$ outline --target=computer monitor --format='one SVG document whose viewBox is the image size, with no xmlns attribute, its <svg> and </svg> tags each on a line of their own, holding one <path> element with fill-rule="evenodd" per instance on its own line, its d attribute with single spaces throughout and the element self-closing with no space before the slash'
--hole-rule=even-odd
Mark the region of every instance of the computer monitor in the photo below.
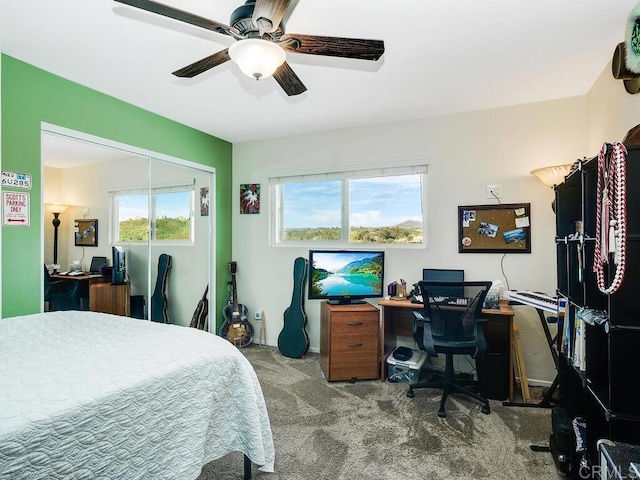
<svg viewBox="0 0 640 480">
<path fill-rule="evenodd" d="M 93 256 L 91 262 L 89 272 L 93 274 L 97 274 L 101 273 L 101 269 L 102 267 L 107 265 L 107 258 L 104 256 Z"/>
<path fill-rule="evenodd" d="M 435 269 L 427 268 L 423 270 L 423 281 L 448 282 L 464 282 L 464 270 L 454 269 Z M 460 286 L 443 286 L 441 287 L 432 287 L 430 293 L 434 296 L 464 298 L 464 287 Z"/>
</svg>

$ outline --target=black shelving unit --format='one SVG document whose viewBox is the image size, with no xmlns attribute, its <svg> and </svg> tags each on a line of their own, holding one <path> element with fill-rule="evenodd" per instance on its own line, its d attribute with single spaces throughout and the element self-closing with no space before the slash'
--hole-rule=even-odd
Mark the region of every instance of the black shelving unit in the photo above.
<svg viewBox="0 0 640 480">
<path fill-rule="evenodd" d="M 598 463 L 597 442 L 601 438 L 640 445 L 640 183 L 640 146 L 627 146 L 627 231 L 626 268 L 623 284 L 617 292 L 607 296 L 599 291 L 593 269 L 596 226 L 597 157 L 576 162 L 576 167 L 563 183 L 556 188 L 556 234 L 558 294 L 567 300 L 566 321 L 573 325 L 568 331 L 567 347 L 560 352 L 559 373 L 562 406 L 574 417 L 583 417 L 586 423 L 587 449 L 585 459 L 592 464 Z M 583 307 L 603 311 L 608 321 L 601 324 L 585 324 L 586 345 L 585 350 L 586 367 L 577 367 L 571 359 L 576 338 L 575 321 L 578 310 Z M 605 274 L 610 283 L 614 273 L 613 268 Z M 584 252 L 581 269 L 578 254 L 581 248 Z M 583 238 L 576 234 L 582 224 Z"/>
</svg>

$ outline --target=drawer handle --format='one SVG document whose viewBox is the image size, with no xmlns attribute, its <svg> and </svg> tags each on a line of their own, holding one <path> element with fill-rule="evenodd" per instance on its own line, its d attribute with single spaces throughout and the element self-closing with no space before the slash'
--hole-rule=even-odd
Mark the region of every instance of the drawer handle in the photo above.
<svg viewBox="0 0 640 480">
<path fill-rule="evenodd" d="M 352 326 L 363 325 L 363 322 L 347 322 L 348 327 L 349 326 Z"/>
<path fill-rule="evenodd" d="M 347 346 L 351 348 L 358 347 L 360 347 L 364 344 L 362 343 L 348 343 Z"/>
</svg>

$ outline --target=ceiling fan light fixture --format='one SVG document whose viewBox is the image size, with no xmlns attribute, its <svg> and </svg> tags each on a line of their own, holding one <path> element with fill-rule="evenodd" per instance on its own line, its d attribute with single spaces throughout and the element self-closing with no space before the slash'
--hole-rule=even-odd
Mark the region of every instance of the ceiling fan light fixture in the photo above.
<svg viewBox="0 0 640 480">
<path fill-rule="evenodd" d="M 234 63 L 236 63 L 244 74 L 257 80 L 272 76 L 276 69 L 286 61 L 286 53 L 281 47 L 274 43 L 266 40 L 251 38 L 238 41 L 230 46 L 228 50 L 229 56 Z"/>
</svg>

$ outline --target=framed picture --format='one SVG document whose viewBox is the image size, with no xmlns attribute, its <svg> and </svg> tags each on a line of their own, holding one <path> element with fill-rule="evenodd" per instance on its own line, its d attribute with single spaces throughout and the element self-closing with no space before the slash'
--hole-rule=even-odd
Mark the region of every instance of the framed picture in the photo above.
<svg viewBox="0 0 640 480">
<path fill-rule="evenodd" d="M 209 216 L 210 197 L 209 192 L 209 187 L 202 187 L 200 190 L 200 216 Z"/>
<path fill-rule="evenodd" d="M 240 184 L 240 214 L 260 214 L 260 184 Z"/>
<path fill-rule="evenodd" d="M 75 246 L 90 247 L 98 247 L 98 219 L 76 219 L 75 224 L 77 229 L 75 232 Z"/>
<path fill-rule="evenodd" d="M 531 237 L 530 232 L 531 224 L 529 203 L 514 204 L 458 206 L 458 253 L 531 253 Z"/>
</svg>

